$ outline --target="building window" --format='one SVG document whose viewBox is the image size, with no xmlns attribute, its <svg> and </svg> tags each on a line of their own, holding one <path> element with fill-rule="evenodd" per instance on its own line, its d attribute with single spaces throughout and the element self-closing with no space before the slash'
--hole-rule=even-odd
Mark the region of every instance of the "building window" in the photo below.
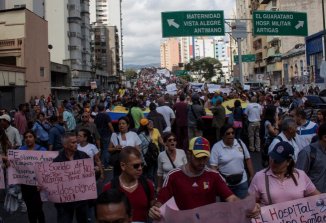
<svg viewBox="0 0 326 223">
<path fill-rule="evenodd" d="M 45 68 L 44 67 L 40 67 L 40 76 L 43 77 L 44 77 L 45 73 Z"/>
<path fill-rule="evenodd" d="M 14 8 L 26 8 L 26 4 L 22 4 L 20 5 L 14 5 Z"/>
</svg>

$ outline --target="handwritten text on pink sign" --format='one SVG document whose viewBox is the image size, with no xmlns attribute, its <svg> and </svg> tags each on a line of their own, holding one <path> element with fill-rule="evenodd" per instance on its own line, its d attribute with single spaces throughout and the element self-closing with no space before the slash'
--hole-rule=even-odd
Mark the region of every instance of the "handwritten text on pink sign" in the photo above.
<svg viewBox="0 0 326 223">
<path fill-rule="evenodd" d="M 313 223 L 326 222 L 326 194 L 316 195 L 317 196 L 308 197 L 291 201 L 285 202 L 263 207 L 261 209 L 261 215 L 256 219 L 252 219 L 252 223 L 275 223 L 273 222 L 280 223 Z"/>
<path fill-rule="evenodd" d="M 35 163 L 41 163 L 45 161 L 51 161 L 58 156 L 58 151 L 33 151 L 27 150 L 29 151 L 19 150 L 8 150 L 8 157 L 10 165 L 8 169 L 8 184 L 20 184 L 33 185 L 37 185 L 35 171 Z"/>
<path fill-rule="evenodd" d="M 61 203 L 77 201 L 83 200 L 94 199 L 97 197 L 97 192 L 95 176 L 93 159 L 83 159 L 81 160 L 76 160 L 65 162 L 50 162 L 40 163 L 36 165 L 37 180 L 42 189 L 46 192 L 49 201 L 57 203 Z"/>
</svg>

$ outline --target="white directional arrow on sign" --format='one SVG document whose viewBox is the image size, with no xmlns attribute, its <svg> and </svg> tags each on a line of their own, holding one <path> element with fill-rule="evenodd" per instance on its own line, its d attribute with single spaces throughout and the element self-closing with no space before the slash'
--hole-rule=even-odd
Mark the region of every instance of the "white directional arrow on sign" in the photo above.
<svg viewBox="0 0 326 223">
<path fill-rule="evenodd" d="M 167 21 L 169 25 L 169 26 L 173 26 L 178 29 L 180 26 L 180 25 L 175 22 L 174 19 L 168 19 Z"/>
<path fill-rule="evenodd" d="M 303 29 L 304 25 L 304 21 L 299 21 L 297 25 L 294 27 L 297 29 L 299 29 L 301 26 Z"/>
</svg>

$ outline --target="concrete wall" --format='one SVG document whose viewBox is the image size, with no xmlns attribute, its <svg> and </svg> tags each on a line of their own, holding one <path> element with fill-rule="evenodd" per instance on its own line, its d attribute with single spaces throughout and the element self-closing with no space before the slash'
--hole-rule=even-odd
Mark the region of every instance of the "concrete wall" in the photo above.
<svg viewBox="0 0 326 223">
<path fill-rule="evenodd" d="M 25 9 L 26 14 L 25 37 L 24 51 L 25 55 L 25 61 L 24 65 L 26 68 L 26 90 L 25 99 L 29 100 L 31 96 L 39 96 L 43 95 L 47 96 L 50 92 L 50 61 L 48 49 L 48 33 L 47 35 L 48 26 L 47 21 L 39 17 L 35 14 Z M 44 70 L 44 76 L 41 75 L 41 71 L 42 67 Z"/>
<path fill-rule="evenodd" d="M 69 40 L 67 32 L 69 31 L 67 19 L 68 15 L 68 10 L 67 8 L 68 0 L 59 0 L 61 1 L 53 0 L 46 0 L 45 4 L 46 16 L 45 18 L 48 22 L 48 32 L 49 42 L 53 47 L 50 52 L 51 52 L 51 61 L 58 63 L 63 63 L 63 60 L 69 59 L 69 52 L 68 50 Z"/>
</svg>

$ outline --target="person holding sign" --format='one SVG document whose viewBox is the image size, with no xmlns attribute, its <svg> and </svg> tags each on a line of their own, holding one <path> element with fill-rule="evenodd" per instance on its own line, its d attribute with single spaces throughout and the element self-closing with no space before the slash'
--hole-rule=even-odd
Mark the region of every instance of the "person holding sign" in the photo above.
<svg viewBox="0 0 326 223">
<path fill-rule="evenodd" d="M 87 211 L 88 209 L 88 200 L 84 200 L 82 201 L 71 202 L 63 203 L 54 203 L 57 210 L 57 222 L 64 223 L 72 223 L 76 212 L 77 223 L 86 223 L 88 219 Z M 66 133 L 63 138 L 63 150 L 61 150 L 59 154 L 52 162 L 63 162 L 90 158 L 86 153 L 81 151 L 77 150 L 77 139 L 75 133 Z"/>
<path fill-rule="evenodd" d="M 148 213 L 150 217 L 155 220 L 160 220 L 162 216 L 159 208 L 173 196 L 177 205 L 180 210 L 187 210 L 214 203 L 216 202 L 216 196 L 220 197 L 228 202 L 233 202 L 239 200 L 228 187 L 221 177 L 219 173 L 206 167 L 208 161 L 210 156 L 210 146 L 208 140 L 202 137 L 196 137 L 191 139 L 189 145 L 189 150 L 187 151 L 188 159 L 188 163 L 169 172 L 166 178 L 162 188 L 159 193 L 156 201 Z M 258 215 L 260 210 L 258 205 L 256 205 L 254 210 L 247 216 L 254 217 Z"/>
<path fill-rule="evenodd" d="M 320 194 L 320 193 L 304 171 L 295 168 L 294 156 L 295 154 L 293 146 L 287 142 L 283 141 L 276 144 L 272 151 L 269 154 L 270 158 L 269 167 L 258 172 L 254 177 L 249 187 L 249 193 L 256 195 L 256 201 L 264 206 L 283 202 Z"/>
<path fill-rule="evenodd" d="M 45 218 L 44 213 L 42 208 L 43 204 L 42 199 L 41 201 L 40 193 L 37 187 L 38 186 L 25 185 L 21 184 L 22 197 L 23 199 L 26 204 L 27 208 L 28 218 L 30 223 L 45 223 Z M 42 151 L 46 151 L 46 148 L 36 144 L 36 134 L 31 130 L 27 130 L 24 134 L 23 136 L 25 141 L 25 145 L 19 148 L 21 150 L 29 150 Z"/>
</svg>

